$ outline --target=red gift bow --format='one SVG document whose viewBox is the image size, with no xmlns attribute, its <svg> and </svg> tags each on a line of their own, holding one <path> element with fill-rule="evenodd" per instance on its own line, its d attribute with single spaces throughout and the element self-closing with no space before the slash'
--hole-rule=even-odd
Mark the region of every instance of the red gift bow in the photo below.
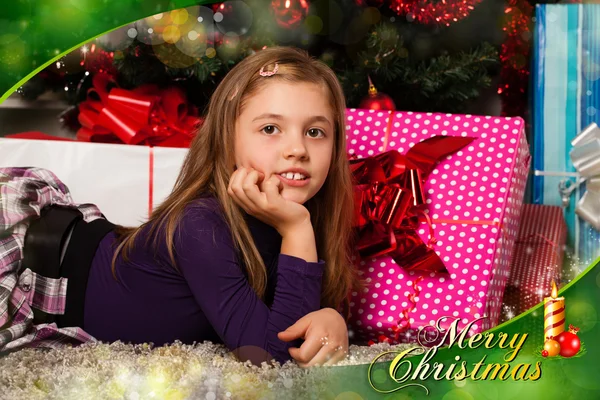
<svg viewBox="0 0 600 400">
<path fill-rule="evenodd" d="M 172 147 L 188 147 L 196 130 L 203 120 L 197 116 L 197 109 L 192 105 L 188 105 L 185 95 L 182 90 L 176 87 L 169 87 L 165 89 L 160 89 L 155 85 L 143 85 L 133 90 L 119 89 L 112 77 L 106 74 L 96 74 L 93 78 L 93 87 L 89 89 L 87 99 L 79 105 L 79 113 L 78 120 L 82 126 L 77 133 L 77 140 L 95 142 L 153 145 Z"/>
<path fill-rule="evenodd" d="M 433 249 L 434 237 L 430 234 L 430 241 L 426 246 L 416 232 L 419 224 L 419 217 L 424 216 L 432 227 L 425 210 L 426 201 L 423 183 L 440 159 L 463 148 L 475 139 L 471 137 L 435 136 L 416 144 L 404 156 L 394 149 L 372 157 L 350 160 L 351 167 L 355 183 L 355 227 L 358 231 L 359 238 L 357 247 L 360 255 L 365 258 L 389 255 L 400 266 L 408 270 L 435 272 L 447 272 L 446 267 Z"/>
</svg>

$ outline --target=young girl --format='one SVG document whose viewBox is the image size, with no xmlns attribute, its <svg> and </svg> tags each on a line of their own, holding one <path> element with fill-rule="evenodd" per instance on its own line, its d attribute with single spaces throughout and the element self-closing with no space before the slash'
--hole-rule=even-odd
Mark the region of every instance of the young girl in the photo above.
<svg viewBox="0 0 600 400">
<path fill-rule="evenodd" d="M 70 338 L 88 335 L 101 341 L 148 342 L 160 345 L 179 340 L 185 343 L 208 341 L 223 343 L 241 360 L 250 360 L 256 364 L 273 359 L 283 363 L 293 357 L 301 366 L 332 364 L 345 357 L 349 339 L 344 319 L 338 312 L 358 280 L 350 260 L 350 238 L 353 208 L 351 175 L 346 155 L 343 93 L 333 71 L 301 50 L 290 48 L 267 48 L 248 57 L 233 68 L 213 93 L 203 125 L 192 143 L 172 193 L 142 226 L 134 228 L 115 227 L 101 218 L 97 209 L 74 208 L 65 186 L 46 178 L 45 184 L 52 186 L 53 201 L 38 197 L 42 217 L 29 226 L 23 263 L 35 282 L 59 282 L 36 291 L 48 294 L 48 287 L 58 287 L 66 276 L 74 286 L 66 292 L 66 307 L 39 307 L 48 314 L 37 319 L 64 333 L 67 325 L 83 328 L 67 334 Z M 67 246 L 61 236 L 60 276 L 48 277 L 47 256 L 41 261 L 35 239 L 54 225 L 70 226 Z M 64 205 L 82 214 L 75 224 L 72 217 L 57 216 L 56 205 Z M 21 172 L 21 180 L 5 171 L 5 182 L 25 182 Z M 2 312 L 0 308 L 0 352 L 3 346 Z M 14 292 L 24 291 L 21 272 Z M 89 239 L 92 224 L 103 220 L 92 232 L 96 240 Z M 30 307 L 37 308 L 32 296 L 27 296 Z M 37 169 L 36 182 L 45 171 Z M 83 257 L 85 247 L 93 256 Z M 20 336 L 13 331 L 9 339 Z"/>
</svg>

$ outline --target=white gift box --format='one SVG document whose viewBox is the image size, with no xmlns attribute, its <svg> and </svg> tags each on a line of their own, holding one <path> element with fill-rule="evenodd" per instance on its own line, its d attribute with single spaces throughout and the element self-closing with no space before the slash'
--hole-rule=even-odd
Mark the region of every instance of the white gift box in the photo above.
<svg viewBox="0 0 600 400">
<path fill-rule="evenodd" d="M 38 167 L 50 170 L 68 187 L 75 203 L 91 203 L 96 205 L 110 222 L 126 226 L 138 226 L 147 220 L 151 210 L 162 202 L 171 192 L 188 149 L 80 142 L 0 138 L 0 167 Z"/>
</svg>

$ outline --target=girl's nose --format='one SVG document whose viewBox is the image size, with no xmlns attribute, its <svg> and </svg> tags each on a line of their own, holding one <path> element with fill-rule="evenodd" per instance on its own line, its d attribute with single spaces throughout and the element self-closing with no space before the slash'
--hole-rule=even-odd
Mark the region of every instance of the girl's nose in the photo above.
<svg viewBox="0 0 600 400">
<path fill-rule="evenodd" d="M 299 159 L 304 160 L 308 159 L 308 153 L 303 135 L 290 134 L 285 142 L 284 147 L 284 157 L 287 158 L 291 158 L 291 157 Z"/>
</svg>

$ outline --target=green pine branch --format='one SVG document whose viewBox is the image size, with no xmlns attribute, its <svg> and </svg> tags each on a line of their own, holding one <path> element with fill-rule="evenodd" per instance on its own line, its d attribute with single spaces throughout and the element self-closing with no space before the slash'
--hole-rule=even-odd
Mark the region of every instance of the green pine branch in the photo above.
<svg viewBox="0 0 600 400">
<path fill-rule="evenodd" d="M 393 98 L 398 109 L 420 111 L 459 112 L 466 106 L 467 102 L 479 96 L 481 90 L 491 85 L 490 68 L 498 63 L 498 51 L 491 45 L 486 42 L 469 52 L 461 52 L 454 54 L 445 54 L 426 60 L 416 61 L 411 56 L 395 26 L 391 24 L 379 24 L 367 35 L 365 49 L 358 53 L 358 62 L 341 68 L 340 79 L 347 97 L 347 102 L 350 107 L 358 107 L 360 100 L 366 97 L 368 92 L 367 76 L 371 77 L 378 90 L 385 93 Z"/>
<path fill-rule="evenodd" d="M 193 65 L 192 70 L 193 71 L 192 76 L 193 76 L 202 83 L 204 83 L 216 75 L 220 71 L 223 66 L 223 64 L 219 58 L 215 57 L 211 58 L 207 57 L 202 57 Z"/>
<path fill-rule="evenodd" d="M 414 68 L 405 70 L 402 79 L 405 86 L 417 91 L 420 95 L 418 107 L 420 108 L 428 104 L 433 107 L 439 107 L 446 111 L 456 111 L 457 103 L 464 104 L 468 101 L 479 96 L 481 89 L 488 87 L 492 84 L 488 69 L 498 62 L 497 51 L 493 46 L 488 43 L 484 43 L 470 52 L 462 52 L 452 55 L 443 55 L 430 60 L 421 62 Z"/>
</svg>

